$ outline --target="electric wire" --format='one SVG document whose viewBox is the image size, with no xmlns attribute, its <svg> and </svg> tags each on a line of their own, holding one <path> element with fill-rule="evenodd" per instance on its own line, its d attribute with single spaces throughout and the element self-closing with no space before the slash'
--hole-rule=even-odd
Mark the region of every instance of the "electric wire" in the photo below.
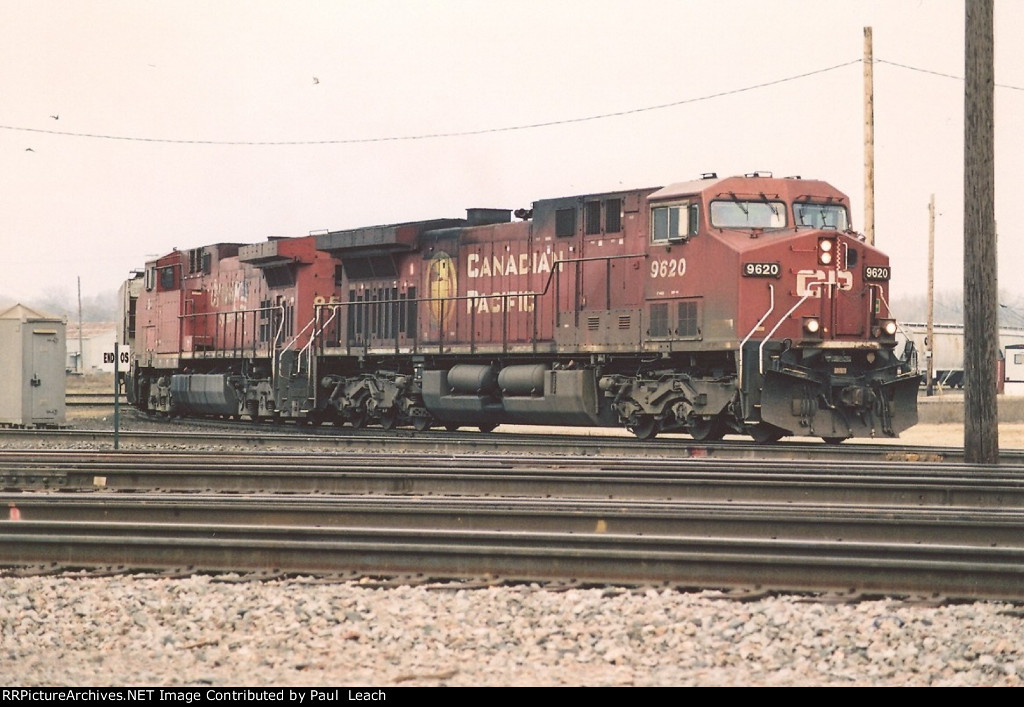
<svg viewBox="0 0 1024 707">
<path fill-rule="evenodd" d="M 284 140 L 268 141 L 183 139 L 87 133 L 7 125 L 0 125 L 0 129 L 57 136 L 136 142 L 187 145 L 255 146 L 346 145 L 456 138 L 522 131 L 602 120 L 668 109 L 685 105 L 698 103 L 775 86 L 835 71 L 853 65 L 863 63 L 863 59 L 858 58 L 835 65 L 765 82 L 660 104 L 578 117 L 536 122 L 510 126 L 493 127 L 470 130 L 373 137 L 312 140 Z M 875 63 L 962 81 L 962 77 L 880 59 L 874 59 Z M 996 83 L 997 87 L 1024 91 L 1024 87 Z"/>
</svg>

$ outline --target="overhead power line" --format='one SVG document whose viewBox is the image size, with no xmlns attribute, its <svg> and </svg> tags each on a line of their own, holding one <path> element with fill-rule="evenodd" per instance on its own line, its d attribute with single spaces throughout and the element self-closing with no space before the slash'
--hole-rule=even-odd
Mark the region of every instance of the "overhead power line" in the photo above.
<svg viewBox="0 0 1024 707">
<path fill-rule="evenodd" d="M 0 125 L 0 129 L 14 131 L 58 136 L 149 143 L 199 145 L 241 146 L 341 145 L 426 140 L 432 139 L 464 137 L 519 131 L 588 122 L 668 109 L 684 105 L 698 103 L 787 83 L 830 72 L 864 62 L 859 58 L 847 62 L 783 78 L 742 87 L 656 105 L 573 118 L 554 120 L 511 126 L 485 128 L 472 130 L 429 133 L 399 136 L 314 140 L 267 141 L 179 139 L 87 133 L 6 125 Z M 896 67 L 963 81 L 960 77 L 879 59 L 873 63 L 890 65 Z M 997 84 L 998 87 L 1016 90 L 1024 90 L 1017 86 Z"/>
<path fill-rule="evenodd" d="M 880 59 L 876 59 L 874 63 L 888 65 L 908 70 L 956 80 L 963 81 L 965 77 L 926 69 Z M 1007 84 L 994 83 L 994 87 L 1020 91 L 1024 91 L 1024 87 Z"/>
</svg>

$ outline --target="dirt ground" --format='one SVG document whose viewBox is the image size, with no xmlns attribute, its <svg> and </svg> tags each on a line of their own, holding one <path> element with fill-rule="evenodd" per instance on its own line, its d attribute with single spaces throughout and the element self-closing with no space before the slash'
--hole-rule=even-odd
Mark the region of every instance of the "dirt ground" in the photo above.
<svg viewBox="0 0 1024 707">
<path fill-rule="evenodd" d="M 905 431 L 898 440 L 893 440 L 894 443 L 929 446 L 964 447 L 964 424 L 948 424 L 926 424 L 918 425 Z M 1024 423 L 1000 423 L 999 428 L 999 449 L 1024 449 Z"/>
</svg>

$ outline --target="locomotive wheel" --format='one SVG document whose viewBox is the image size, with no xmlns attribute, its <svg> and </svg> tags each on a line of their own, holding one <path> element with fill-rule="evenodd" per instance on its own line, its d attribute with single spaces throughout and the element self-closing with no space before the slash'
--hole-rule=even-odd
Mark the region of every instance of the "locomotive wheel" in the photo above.
<svg viewBox="0 0 1024 707">
<path fill-rule="evenodd" d="M 757 444 L 769 444 L 779 441 L 784 435 L 783 431 L 773 426 L 762 423 L 747 428 L 747 431 Z"/>
<path fill-rule="evenodd" d="M 353 428 L 358 429 L 364 428 L 366 426 L 368 417 L 366 410 L 361 408 L 353 413 L 349 420 L 351 423 Z"/>
<path fill-rule="evenodd" d="M 485 433 L 490 433 L 499 425 L 495 424 L 487 424 L 485 425 L 479 425 L 478 428 L 480 432 Z"/>
<path fill-rule="evenodd" d="M 382 428 L 387 431 L 392 430 L 397 425 L 397 412 L 394 408 L 390 408 L 383 412 L 380 419 L 380 423 Z"/>
<path fill-rule="evenodd" d="M 823 437 L 821 438 L 826 444 L 833 445 L 837 445 L 843 442 L 847 438 L 839 437 Z"/>
<path fill-rule="evenodd" d="M 414 417 L 412 421 L 413 426 L 415 430 L 420 431 L 424 431 L 429 430 L 432 425 L 432 419 L 428 417 Z"/>
<path fill-rule="evenodd" d="M 719 441 L 724 437 L 727 431 L 726 427 L 718 417 L 708 419 L 699 418 L 694 420 L 689 424 L 688 431 L 693 438 L 698 441 Z"/>
<path fill-rule="evenodd" d="M 627 429 L 635 435 L 639 440 L 647 440 L 652 439 L 656 436 L 660 429 L 660 424 L 653 416 L 647 415 L 639 417 L 634 425 L 628 425 Z"/>
</svg>

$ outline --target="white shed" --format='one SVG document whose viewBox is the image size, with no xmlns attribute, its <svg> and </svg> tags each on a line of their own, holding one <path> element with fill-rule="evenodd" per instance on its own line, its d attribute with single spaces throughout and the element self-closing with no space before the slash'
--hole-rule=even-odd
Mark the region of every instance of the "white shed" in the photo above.
<svg viewBox="0 0 1024 707">
<path fill-rule="evenodd" d="M 0 425 L 29 426 L 62 426 L 66 420 L 65 391 L 66 326 L 64 319 L 47 315 L 18 304 L 0 313 L 0 421 Z"/>
<path fill-rule="evenodd" d="M 1011 396 L 1024 396 L 1024 344 L 1007 345 L 1005 351 L 1004 394 Z"/>
</svg>

